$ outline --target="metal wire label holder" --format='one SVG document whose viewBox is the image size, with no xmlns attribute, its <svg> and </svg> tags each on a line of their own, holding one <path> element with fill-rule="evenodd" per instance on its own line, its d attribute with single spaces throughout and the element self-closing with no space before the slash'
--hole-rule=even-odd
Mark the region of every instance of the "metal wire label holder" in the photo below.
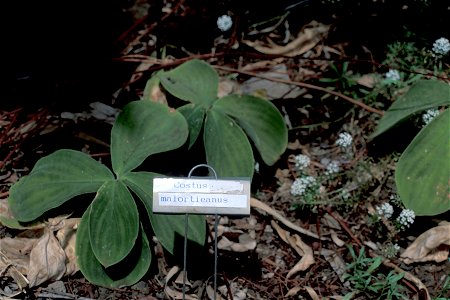
<svg viewBox="0 0 450 300">
<path fill-rule="evenodd" d="M 217 283 L 217 239 L 219 215 L 240 215 L 244 216 L 250 214 L 250 179 L 218 179 L 216 171 L 210 166 L 206 164 L 199 164 L 191 169 L 187 178 L 154 178 L 153 183 L 153 213 L 159 213 L 176 214 L 185 213 L 184 253 L 183 260 L 183 299 L 185 299 L 186 283 L 187 272 L 186 271 L 187 250 L 188 222 L 189 214 L 206 214 L 215 216 L 214 229 L 214 299 L 216 299 Z M 211 172 L 213 177 L 192 177 L 193 171 L 201 167 L 207 167 Z"/>
</svg>

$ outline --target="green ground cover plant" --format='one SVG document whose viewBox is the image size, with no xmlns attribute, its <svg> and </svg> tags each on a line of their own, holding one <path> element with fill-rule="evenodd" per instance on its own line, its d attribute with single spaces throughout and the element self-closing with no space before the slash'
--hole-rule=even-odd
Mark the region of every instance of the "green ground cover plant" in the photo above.
<svg viewBox="0 0 450 300">
<path fill-rule="evenodd" d="M 363 294 L 367 299 L 386 299 L 390 300 L 395 299 L 410 299 L 402 292 L 406 289 L 398 282 L 403 278 L 404 274 L 397 274 L 393 271 L 389 271 L 388 275 L 384 275 L 379 269 L 382 263 L 382 257 L 370 258 L 372 257 L 367 257 L 364 247 L 359 250 L 358 254 L 353 247 L 348 246 L 349 251 L 353 261 L 347 264 L 347 272 L 344 276 L 344 279 L 350 283 L 353 291 L 345 295 L 344 299 L 353 299 L 355 296 Z"/>
<path fill-rule="evenodd" d="M 173 254 L 175 250 L 176 238 L 184 236 L 184 218 L 180 215 L 152 214 L 152 179 L 164 175 L 143 171 L 134 171 L 151 155 L 180 148 L 189 138 L 189 146 L 193 145 L 199 134 L 204 123 L 204 142 L 208 163 L 213 166 L 220 177 L 252 177 L 255 163 L 248 135 L 266 163 L 270 165 L 276 162 L 287 146 L 287 131 L 280 113 L 271 102 L 256 97 L 232 95 L 217 99 L 218 75 L 207 63 L 197 60 L 192 60 L 170 71 L 159 73 L 158 78 L 166 89 L 179 98 L 192 102 L 175 110 L 163 104 L 147 100 L 134 101 L 126 105 L 117 117 L 111 132 L 111 157 L 112 171 L 104 165 L 82 152 L 68 149 L 59 150 L 39 160 L 30 173 L 11 187 L 9 205 L 18 222 L 31 222 L 75 197 L 86 193 L 97 193 L 82 216 L 77 234 L 76 247 L 77 261 L 83 275 L 91 282 L 100 286 L 113 287 L 132 285 L 142 278 L 148 270 L 152 259 L 148 235 L 144 227 L 143 219 L 148 219 L 155 235 L 167 251 Z M 201 216 L 192 216 L 189 223 L 188 239 L 201 246 L 205 244 L 206 232 L 205 219 Z M 140 211 L 138 207 L 144 207 L 145 213 Z"/>
<path fill-rule="evenodd" d="M 142 100 L 129 103 L 118 116 L 111 132 L 111 149 L 112 171 L 104 165 L 82 152 L 68 149 L 59 150 L 39 160 L 29 174 L 14 184 L 10 190 L 9 204 L 16 219 L 21 222 L 30 222 L 42 217 L 44 213 L 60 206 L 74 197 L 88 193 L 97 193 L 83 215 L 77 232 L 76 253 L 79 267 L 84 276 L 92 283 L 107 287 L 116 287 L 134 284 L 146 274 L 152 260 L 152 253 L 149 243 L 149 233 L 143 230 L 143 220 L 148 218 L 156 236 L 166 250 L 173 254 L 175 245 L 175 235 L 184 236 L 184 217 L 180 215 L 152 214 L 152 181 L 154 177 L 163 175 L 142 171 L 133 171 L 150 155 L 174 149 L 182 145 L 188 137 L 187 123 L 180 113 L 173 111 L 163 104 Z M 189 226 L 188 240 L 204 246 L 206 229 L 204 216 L 191 216 Z M 140 211 L 138 207 L 144 207 L 145 211 Z"/>
<path fill-rule="evenodd" d="M 393 103 L 381 119 L 375 131 L 371 137 L 373 139 L 404 121 L 433 108 L 442 107 L 442 112 L 421 129 L 400 157 L 395 173 L 395 179 L 399 196 L 406 208 L 413 210 L 418 215 L 434 215 L 446 212 L 450 207 L 448 202 L 449 184 L 449 170 L 446 166 L 450 166 L 450 141 L 449 136 L 450 112 L 448 108 L 450 104 L 450 84 L 437 80 L 419 80 L 410 87 L 406 94 Z"/>
<path fill-rule="evenodd" d="M 171 70 L 156 73 L 156 77 L 167 91 L 174 96 L 189 103 L 181 106 L 177 110 L 185 116 L 189 126 L 189 148 L 195 143 L 203 129 L 203 141 L 207 163 L 214 168 L 220 177 L 253 177 L 255 162 L 253 151 L 254 147 L 258 150 L 262 160 L 268 165 L 273 165 L 286 150 L 288 141 L 288 132 L 282 116 L 277 107 L 267 100 L 255 96 L 230 94 L 219 99 L 218 92 L 219 76 L 215 70 L 204 61 L 193 59 Z M 149 86 L 154 85 L 154 77 L 149 82 Z"/>
</svg>

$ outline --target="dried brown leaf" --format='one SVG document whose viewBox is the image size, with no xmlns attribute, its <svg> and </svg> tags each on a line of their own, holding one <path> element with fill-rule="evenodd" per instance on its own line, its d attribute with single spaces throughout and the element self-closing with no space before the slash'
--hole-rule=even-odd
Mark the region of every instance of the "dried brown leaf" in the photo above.
<svg viewBox="0 0 450 300">
<path fill-rule="evenodd" d="M 72 275 L 79 270 L 76 261 L 75 251 L 76 229 L 80 219 L 67 219 L 67 215 L 51 219 L 45 224 L 38 224 L 27 230 L 22 232 L 14 238 L 4 238 L 0 240 L 3 252 L 10 262 L 10 264 L 23 274 L 27 275 L 30 287 L 38 285 L 48 280 L 57 280 L 66 275 Z M 0 270 L 5 267 L 0 261 Z M 54 233 L 56 230 L 56 237 Z"/>
<path fill-rule="evenodd" d="M 293 275 L 301 271 L 307 270 L 311 265 L 315 263 L 315 261 L 312 248 L 303 242 L 299 235 L 295 234 L 292 237 L 289 232 L 281 228 L 277 223 L 272 220 L 271 225 L 277 232 L 283 241 L 287 243 L 302 257 L 287 274 L 286 278 L 290 278 Z"/>
<path fill-rule="evenodd" d="M 255 239 L 251 238 L 249 234 L 243 233 L 245 234 L 240 235 L 239 237 L 239 241 L 238 243 L 231 241 L 225 237 L 222 237 L 218 243 L 217 247 L 222 250 L 226 250 L 236 252 L 244 252 L 255 249 L 257 244 Z"/>
<path fill-rule="evenodd" d="M 290 244 L 302 257 L 299 262 L 297 262 L 295 266 L 289 271 L 286 277 L 286 278 L 290 278 L 291 277 L 295 274 L 299 272 L 307 270 L 309 267 L 315 263 L 315 260 L 313 254 L 312 248 L 303 242 L 300 237 L 296 233 L 294 236 L 290 237 Z"/>
<path fill-rule="evenodd" d="M 364 74 L 359 78 L 355 81 L 359 84 L 368 88 L 373 88 L 377 82 L 377 79 L 373 76 L 375 75 L 369 74 Z"/>
<path fill-rule="evenodd" d="M 52 231 L 46 229 L 44 234 L 37 242 L 31 251 L 30 256 L 30 262 L 28 272 L 28 278 L 30 287 L 36 286 L 48 280 L 59 280 L 65 273 L 66 268 L 65 265 L 65 253 Z"/>
<path fill-rule="evenodd" d="M 341 247 L 346 243 L 340 239 L 337 234 L 334 230 L 332 230 L 330 231 L 331 235 L 331 238 L 336 245 L 340 247 Z"/>
<path fill-rule="evenodd" d="M 420 235 L 401 255 L 404 262 L 408 264 L 416 262 L 423 262 L 430 261 L 441 262 L 446 260 L 449 256 L 450 236 L 450 222 L 443 221 L 437 226 L 430 229 Z"/>
<path fill-rule="evenodd" d="M 300 55 L 315 47 L 324 36 L 326 36 L 329 30 L 330 26 L 320 23 L 316 21 L 312 21 L 303 28 L 295 39 L 289 43 L 285 45 L 278 45 L 273 43 L 269 46 L 265 46 L 258 42 L 253 42 L 245 40 L 243 42 L 249 46 L 262 53 L 276 55 L 295 56 Z"/>
<path fill-rule="evenodd" d="M 6 237 L 0 240 L 1 246 L 2 251 L 12 265 L 18 269 L 21 273 L 26 274 L 28 269 L 29 263 L 29 255 L 37 239 L 32 239 L 16 237 L 17 238 Z M 0 270 L 4 270 L 7 266 L 0 261 Z"/>
<path fill-rule="evenodd" d="M 313 300 L 319 300 L 321 299 L 318 294 L 314 291 L 314 289 L 309 286 L 305 286 L 305 288 L 309 295 Z"/>
<path fill-rule="evenodd" d="M 285 297 L 293 297 L 297 295 L 302 289 L 302 287 L 298 286 L 296 286 L 292 288 L 286 293 Z"/>
</svg>

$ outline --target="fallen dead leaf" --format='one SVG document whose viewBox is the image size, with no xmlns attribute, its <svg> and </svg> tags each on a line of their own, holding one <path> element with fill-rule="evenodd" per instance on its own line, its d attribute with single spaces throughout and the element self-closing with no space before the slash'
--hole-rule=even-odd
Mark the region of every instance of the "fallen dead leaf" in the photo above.
<svg viewBox="0 0 450 300">
<path fill-rule="evenodd" d="M 46 228 L 44 234 L 36 243 L 30 253 L 30 262 L 27 276 L 28 278 L 30 287 L 36 286 L 48 280 L 58 280 L 62 278 L 66 271 L 65 264 L 65 253 L 52 231 Z"/>
<path fill-rule="evenodd" d="M 334 230 L 332 230 L 330 231 L 331 235 L 331 238 L 336 245 L 340 247 L 344 246 L 345 242 L 340 239 L 337 234 Z"/>
<path fill-rule="evenodd" d="M 286 278 L 289 278 L 298 272 L 307 270 L 311 265 L 315 263 L 315 261 L 312 248 L 303 242 L 301 238 L 296 233 L 291 237 L 290 233 L 280 227 L 277 223 L 272 220 L 271 223 L 272 227 L 277 231 L 282 240 L 288 244 L 302 257 L 287 274 Z"/>
<path fill-rule="evenodd" d="M 407 264 L 410 264 L 416 262 L 425 262 L 430 261 L 441 262 L 446 260 L 449 256 L 450 236 L 450 222 L 443 221 L 437 226 L 428 230 L 420 235 L 400 256 L 403 261 Z"/>
<path fill-rule="evenodd" d="M 236 252 L 244 252 L 255 249 L 257 244 L 255 239 L 251 238 L 249 234 L 244 233 L 239 236 L 239 243 L 231 241 L 225 237 L 222 237 L 219 242 L 218 241 L 217 247 L 222 250 L 226 250 Z"/>
<path fill-rule="evenodd" d="M 76 262 L 75 249 L 76 229 L 80 219 L 67 219 L 66 215 L 58 218 L 51 219 L 45 224 L 37 224 L 23 232 L 14 238 L 10 238 L 6 237 L 0 240 L 3 253 L 13 267 L 23 274 L 27 276 L 30 287 L 36 286 L 46 281 L 50 281 L 57 280 L 67 275 L 72 275 L 79 270 Z M 0 270 L 4 270 L 7 267 L 0 260 Z"/>
<path fill-rule="evenodd" d="M 305 288 L 309 295 L 313 300 L 319 300 L 321 299 L 318 294 L 314 291 L 314 289 L 309 286 L 305 286 Z"/>
<path fill-rule="evenodd" d="M 316 21 L 313 21 L 308 24 L 304 26 L 298 35 L 294 40 L 289 43 L 285 45 L 278 45 L 272 42 L 271 45 L 267 46 L 259 42 L 254 42 L 246 40 L 243 41 L 244 43 L 258 51 L 265 54 L 277 55 L 281 55 L 293 57 L 302 54 L 315 47 L 319 43 L 322 38 L 326 36 L 331 26 L 320 23 Z"/>
<path fill-rule="evenodd" d="M 264 78 L 253 77 L 244 82 L 241 86 L 242 92 L 245 94 L 257 95 L 270 100 L 274 99 L 285 98 L 296 98 L 305 91 L 297 87 L 298 86 L 277 82 L 269 79 L 281 79 L 287 81 L 291 80 L 288 74 L 288 67 L 284 64 L 280 64 L 274 66 L 267 72 L 258 73 L 258 76 L 263 76 Z"/>
<path fill-rule="evenodd" d="M 218 98 L 221 98 L 230 94 L 240 94 L 240 89 L 238 83 L 229 79 L 225 78 L 220 78 L 219 84 L 218 87 Z"/>
<path fill-rule="evenodd" d="M 285 297 L 293 297 L 299 293 L 302 289 L 302 287 L 298 286 L 296 286 L 292 288 L 286 293 Z"/>
<path fill-rule="evenodd" d="M 373 74 L 365 74 L 360 77 L 361 78 L 356 79 L 356 82 L 359 84 L 368 88 L 373 88 L 377 82 L 377 80 Z"/>
</svg>

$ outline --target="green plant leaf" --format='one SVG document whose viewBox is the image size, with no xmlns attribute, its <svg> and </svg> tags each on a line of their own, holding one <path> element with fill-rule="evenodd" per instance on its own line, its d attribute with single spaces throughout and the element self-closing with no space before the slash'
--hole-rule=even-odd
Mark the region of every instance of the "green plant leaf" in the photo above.
<svg viewBox="0 0 450 300">
<path fill-rule="evenodd" d="M 252 148 L 248 139 L 244 132 L 233 119 L 222 113 L 214 110 L 210 110 L 207 115 L 205 122 L 204 135 L 204 143 L 208 165 L 212 166 L 220 177 L 246 177 L 251 178 L 254 171 L 254 161 Z"/>
<path fill-rule="evenodd" d="M 202 127 L 205 115 L 205 108 L 201 106 L 196 105 L 191 103 L 178 108 L 177 110 L 184 116 L 187 121 L 189 128 L 189 149 L 194 144 L 197 139 Z"/>
<path fill-rule="evenodd" d="M 137 167 L 149 156 L 153 154 L 171 150 L 179 147 L 184 144 L 188 136 L 188 127 L 185 119 L 180 113 L 160 103 L 149 101 L 140 100 L 127 104 L 119 115 L 112 129 L 111 138 L 111 155 L 113 170 L 119 177 Z"/>
<path fill-rule="evenodd" d="M 24 222 L 31 221 L 42 215 L 46 211 L 59 206 L 68 200 L 78 195 L 96 192 L 104 182 L 113 179 L 113 175 L 109 169 L 86 154 L 78 151 L 63 149 L 55 152 L 43 158 L 38 161 L 29 175 L 24 177 L 12 186 L 10 190 L 9 203 L 11 211 L 17 220 Z"/>
<path fill-rule="evenodd" d="M 90 207 L 89 221 L 89 232 L 92 249 L 97 259 L 103 266 L 108 267 L 120 262 L 132 249 L 138 235 L 139 227 L 139 216 L 136 204 L 131 194 L 125 185 L 120 180 L 106 182 L 99 190 L 95 198 Z"/>
<path fill-rule="evenodd" d="M 143 202 L 147 210 L 154 232 L 164 248 L 172 254 L 174 254 L 176 237 L 184 237 L 184 215 L 175 215 L 153 214 L 152 209 L 153 185 L 153 178 L 158 177 L 162 177 L 162 175 L 148 172 L 131 172 L 126 175 L 124 180 L 131 189 Z M 191 215 L 189 218 L 188 235 L 188 239 L 197 244 L 204 246 L 206 234 L 205 217 L 198 215 Z"/>
<path fill-rule="evenodd" d="M 214 103 L 213 110 L 219 110 L 234 118 L 252 140 L 260 153 L 262 158 L 266 164 L 273 165 L 286 150 L 288 141 L 288 132 L 282 116 L 278 109 L 269 101 L 253 96 L 247 96 L 232 95 L 221 98 Z"/>
<path fill-rule="evenodd" d="M 145 275 L 149 268 L 152 259 L 152 255 L 146 235 L 141 231 L 141 236 L 135 246 L 130 255 L 118 264 L 112 268 L 107 269 L 103 267 L 94 254 L 92 250 L 89 235 L 89 217 L 90 207 L 84 214 L 77 230 L 76 249 L 77 263 L 84 277 L 90 282 L 97 285 L 112 288 L 117 288 L 132 285 L 139 281 Z"/>
<path fill-rule="evenodd" d="M 369 137 L 372 139 L 385 132 L 402 121 L 414 114 L 424 110 L 442 105 L 450 104 L 450 85 L 441 81 L 433 80 L 418 80 L 407 92 L 407 93 L 394 102 L 381 119 L 374 133 Z"/>
<path fill-rule="evenodd" d="M 406 208 L 413 210 L 416 215 L 435 215 L 448 211 L 450 208 L 449 196 L 450 198 L 450 174 L 449 170 L 450 164 L 450 136 L 449 132 L 450 116 L 450 110 L 448 109 L 439 115 L 419 132 L 407 148 L 402 154 L 396 168 L 395 177 L 397 187 L 400 197 Z"/>
<path fill-rule="evenodd" d="M 173 255 L 176 247 L 180 247 L 182 239 L 184 239 L 185 231 L 185 215 L 153 214 L 151 220 L 153 229 L 158 239 L 166 250 Z M 189 240 L 203 247 L 205 243 L 206 233 L 206 225 L 204 217 L 199 215 L 189 215 L 188 232 L 188 240 Z"/>
<path fill-rule="evenodd" d="M 217 72 L 207 63 L 198 59 L 194 59 L 184 63 L 177 67 L 169 71 L 164 72 L 160 72 L 155 76 L 159 77 L 164 88 L 171 94 L 180 99 L 194 103 L 208 108 L 217 98 L 218 86 L 219 78 Z"/>
</svg>

